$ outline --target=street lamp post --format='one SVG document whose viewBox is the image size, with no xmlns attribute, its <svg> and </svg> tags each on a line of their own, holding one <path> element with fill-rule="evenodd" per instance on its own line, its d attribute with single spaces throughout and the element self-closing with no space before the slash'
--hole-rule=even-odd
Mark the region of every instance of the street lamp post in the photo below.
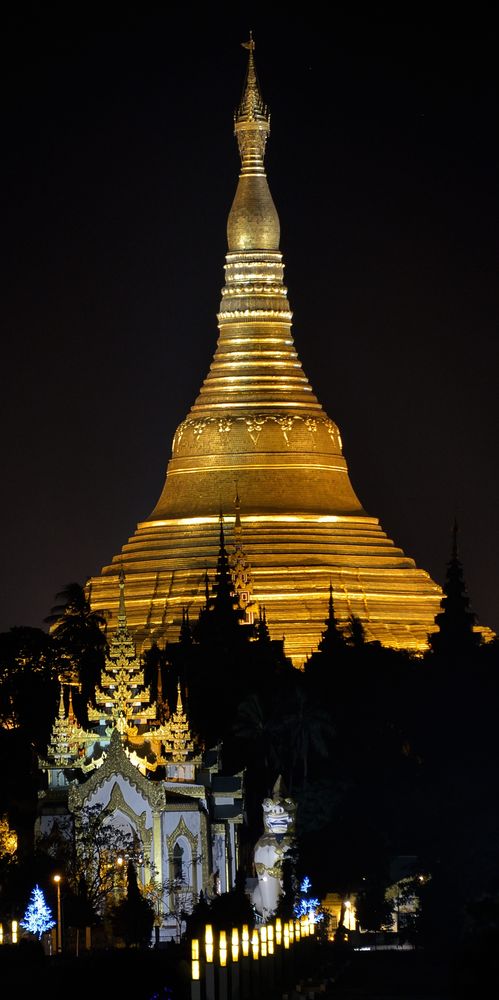
<svg viewBox="0 0 499 1000">
<path fill-rule="evenodd" d="M 60 891 L 61 875 L 57 874 L 53 876 L 53 880 L 56 884 L 57 890 L 57 953 L 62 953 L 62 936 L 61 913 L 61 898 Z"/>
</svg>

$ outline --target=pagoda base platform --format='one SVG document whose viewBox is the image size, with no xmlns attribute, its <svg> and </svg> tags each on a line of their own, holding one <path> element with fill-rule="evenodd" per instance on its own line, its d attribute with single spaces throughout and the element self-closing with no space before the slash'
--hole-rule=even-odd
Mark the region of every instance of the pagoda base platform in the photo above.
<svg viewBox="0 0 499 1000">
<path fill-rule="evenodd" d="M 245 514 L 243 522 L 244 549 L 252 570 L 254 614 L 264 607 L 271 638 L 285 641 L 285 653 L 298 668 L 317 647 L 328 612 L 329 589 L 332 584 L 335 614 L 341 626 L 354 614 L 363 622 L 367 641 L 379 640 L 385 646 L 423 652 L 428 646 L 428 634 L 435 630 L 434 619 L 440 608 L 442 589 L 386 536 L 376 518 L 365 516 L 259 515 Z M 110 632 L 116 628 L 119 596 L 119 573 L 122 567 L 126 575 L 126 609 L 128 625 L 139 650 L 178 640 L 183 609 L 188 609 L 192 625 L 205 602 L 205 571 L 213 579 L 219 548 L 219 518 L 211 517 L 143 521 L 114 560 L 87 584 L 92 608 L 105 614 Z M 227 552 L 231 553 L 233 517 L 224 519 Z"/>
</svg>

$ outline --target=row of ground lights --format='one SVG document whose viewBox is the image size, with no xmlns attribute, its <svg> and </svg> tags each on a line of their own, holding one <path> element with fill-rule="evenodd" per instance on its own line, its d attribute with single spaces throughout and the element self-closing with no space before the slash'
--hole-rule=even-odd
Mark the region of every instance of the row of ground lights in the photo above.
<svg viewBox="0 0 499 1000">
<path fill-rule="evenodd" d="M 314 915 L 310 914 L 299 919 L 282 922 L 278 917 L 274 923 L 263 925 L 258 929 L 253 929 L 250 939 L 249 925 L 243 925 L 240 938 L 238 929 L 233 927 L 231 935 L 231 956 L 233 964 L 238 962 L 240 949 L 243 957 L 248 957 L 251 949 L 253 959 L 275 955 L 275 946 L 283 946 L 287 951 L 293 943 L 313 935 L 315 931 Z M 191 941 L 192 981 L 200 980 L 200 943 L 198 938 Z M 211 965 L 214 961 L 215 952 L 212 924 L 206 924 L 204 938 L 206 963 Z M 227 932 L 222 930 L 218 936 L 218 963 L 222 968 L 227 965 L 228 953 Z"/>
</svg>

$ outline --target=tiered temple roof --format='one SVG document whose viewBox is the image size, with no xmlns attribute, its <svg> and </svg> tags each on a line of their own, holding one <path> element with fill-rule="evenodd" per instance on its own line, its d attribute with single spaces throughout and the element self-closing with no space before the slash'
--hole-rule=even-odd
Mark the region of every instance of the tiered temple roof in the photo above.
<svg viewBox="0 0 499 1000">
<path fill-rule="evenodd" d="M 176 711 L 163 721 L 164 704 L 150 703 L 150 691 L 144 684 L 144 673 L 128 628 L 125 606 L 125 576 L 121 569 L 119 577 L 119 603 L 118 626 L 111 640 L 100 684 L 95 693 L 96 708 L 89 703 L 87 707 L 89 726 L 87 731 L 78 724 L 73 711 L 70 688 L 68 713 L 65 708 L 63 682 L 61 688 L 58 716 L 54 722 L 46 760 L 41 762 L 41 767 L 49 772 L 52 785 L 61 785 L 60 772 L 76 769 L 84 774 L 102 766 L 112 739 L 119 735 L 125 753 L 133 764 L 144 774 L 157 772 L 158 767 L 165 767 L 171 780 L 193 780 L 194 765 L 200 763 L 200 749 L 196 747 L 182 702 L 180 682 L 177 686 L 177 700 Z"/>
</svg>

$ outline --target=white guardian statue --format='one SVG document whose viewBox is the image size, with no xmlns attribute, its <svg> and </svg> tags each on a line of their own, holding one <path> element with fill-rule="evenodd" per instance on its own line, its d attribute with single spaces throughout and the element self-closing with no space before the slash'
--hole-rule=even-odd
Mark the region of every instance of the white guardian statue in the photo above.
<svg viewBox="0 0 499 1000">
<path fill-rule="evenodd" d="M 275 911 L 283 891 L 283 876 L 282 869 L 284 859 L 294 842 L 294 830 L 296 803 L 286 796 L 281 776 L 280 775 L 274 786 L 271 797 L 263 800 L 263 810 L 264 832 L 255 845 L 254 854 L 254 864 L 258 881 L 252 895 L 252 901 L 255 908 L 265 923 Z"/>
</svg>

